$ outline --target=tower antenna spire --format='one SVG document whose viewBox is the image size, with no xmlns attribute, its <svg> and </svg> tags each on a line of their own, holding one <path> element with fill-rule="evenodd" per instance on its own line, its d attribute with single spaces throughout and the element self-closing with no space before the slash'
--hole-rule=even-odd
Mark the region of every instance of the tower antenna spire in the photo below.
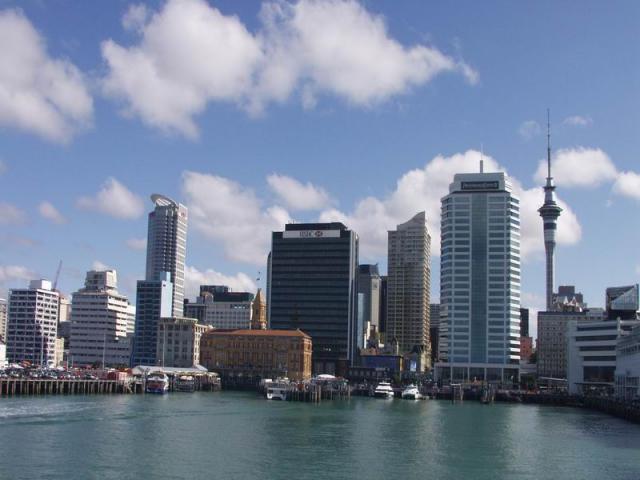
<svg viewBox="0 0 640 480">
<path fill-rule="evenodd" d="M 550 134 L 550 112 L 547 108 L 547 166 L 548 172 L 545 186 L 543 187 L 545 194 L 544 204 L 540 207 L 538 211 L 543 220 L 543 226 L 546 262 L 546 307 L 547 311 L 551 311 L 553 307 L 554 273 L 555 268 L 554 263 L 554 254 L 556 243 L 556 237 L 557 221 L 563 209 L 555 203 L 554 194 L 555 188 L 551 174 L 551 157 Z"/>
<path fill-rule="evenodd" d="M 551 156 L 550 135 L 550 111 L 548 107 L 547 110 L 547 152 L 548 174 L 547 178 L 551 180 Z"/>
<path fill-rule="evenodd" d="M 483 144 L 481 143 L 480 168 L 480 173 L 484 173 L 484 168 L 483 151 Z"/>
</svg>

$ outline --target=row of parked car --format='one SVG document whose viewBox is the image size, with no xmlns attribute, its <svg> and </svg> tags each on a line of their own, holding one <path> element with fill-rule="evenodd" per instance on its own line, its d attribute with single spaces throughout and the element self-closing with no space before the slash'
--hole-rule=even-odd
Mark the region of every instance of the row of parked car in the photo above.
<svg viewBox="0 0 640 480">
<path fill-rule="evenodd" d="M 31 368 L 27 368 L 16 366 L 11 366 L 0 371 L 0 378 L 31 379 L 50 379 L 71 380 L 75 379 L 94 380 L 98 378 L 95 374 L 78 370 L 51 369 Z"/>
</svg>

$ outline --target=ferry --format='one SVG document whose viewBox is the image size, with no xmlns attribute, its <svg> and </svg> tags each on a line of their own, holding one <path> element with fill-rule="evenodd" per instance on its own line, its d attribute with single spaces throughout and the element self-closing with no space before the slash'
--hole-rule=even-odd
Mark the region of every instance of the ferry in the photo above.
<svg viewBox="0 0 640 480">
<path fill-rule="evenodd" d="M 389 382 L 380 382 L 377 386 L 374 392 L 374 397 L 379 398 L 394 398 L 394 392 Z"/>
<path fill-rule="evenodd" d="M 153 372 L 147 377 L 146 382 L 146 393 L 154 393 L 163 394 L 168 393 L 169 389 L 169 381 L 167 375 L 163 373 L 159 372 Z"/>
<path fill-rule="evenodd" d="M 422 399 L 423 397 L 419 391 L 418 387 L 417 386 L 412 384 L 412 385 L 407 386 L 402 392 L 401 398 L 403 399 L 418 400 Z"/>
<path fill-rule="evenodd" d="M 182 392 L 195 392 L 195 380 L 193 376 L 189 375 L 183 375 L 178 378 L 176 385 L 176 390 Z"/>
</svg>

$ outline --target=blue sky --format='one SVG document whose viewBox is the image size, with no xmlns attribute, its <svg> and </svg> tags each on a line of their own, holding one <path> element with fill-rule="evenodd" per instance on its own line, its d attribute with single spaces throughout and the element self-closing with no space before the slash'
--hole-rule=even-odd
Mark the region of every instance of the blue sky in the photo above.
<svg viewBox="0 0 640 480">
<path fill-rule="evenodd" d="M 133 297 L 135 281 L 144 275 L 147 198 L 155 191 L 171 196 L 190 206 L 187 283 L 227 281 L 237 288 L 252 288 L 258 271 L 263 271 L 270 231 L 287 221 L 342 220 L 360 234 L 362 262 L 379 262 L 385 270 L 386 230 L 425 209 L 433 235 L 433 297 L 438 298 L 439 200 L 454 172 L 476 169 L 482 145 L 489 169 L 505 168 L 515 180 L 523 201 L 523 306 L 543 306 L 542 226 L 535 212 L 541 199 L 541 178 L 534 177 L 546 150 L 546 107 L 551 108 L 552 136 L 558 193 L 564 205 L 557 258 L 557 284 L 576 284 L 591 305 L 602 306 L 605 286 L 635 283 L 640 275 L 639 228 L 640 184 L 639 35 L 640 5 L 636 2 L 455 2 L 342 2 L 327 0 L 252 2 L 177 0 L 147 3 L 58 1 L 0 1 L 0 290 L 23 285 L 30 276 L 52 277 L 61 258 L 64 263 L 59 288 L 68 293 L 81 287 L 85 271 L 101 264 L 118 269 L 121 290 Z"/>
</svg>

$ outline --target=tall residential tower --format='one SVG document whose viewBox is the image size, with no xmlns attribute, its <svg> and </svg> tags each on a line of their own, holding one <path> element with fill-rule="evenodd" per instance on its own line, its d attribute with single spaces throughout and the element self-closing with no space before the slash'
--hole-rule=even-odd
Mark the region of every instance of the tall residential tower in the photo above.
<svg viewBox="0 0 640 480">
<path fill-rule="evenodd" d="M 416 367 L 420 371 L 428 370 L 431 366 L 429 333 L 430 324 L 430 236 L 427 229 L 425 212 L 420 212 L 408 221 L 397 226 L 396 230 L 388 232 L 388 284 L 386 340 L 390 344 L 395 338 L 401 354 L 416 353 L 418 361 Z"/>
<path fill-rule="evenodd" d="M 148 232 L 146 270 L 146 281 L 154 282 L 163 279 L 163 272 L 170 272 L 170 281 L 173 285 L 173 299 L 172 316 L 182 316 L 183 312 L 184 286 L 184 276 L 188 214 L 186 207 L 163 195 L 155 194 L 150 197 L 155 206 L 154 211 L 150 212 L 148 218 Z"/>
<path fill-rule="evenodd" d="M 547 174 L 546 183 L 544 187 L 545 197 L 544 204 L 540 207 L 538 211 L 543 220 L 545 250 L 546 256 L 546 310 L 550 312 L 553 308 L 554 276 L 554 253 L 556 241 L 557 220 L 562 210 L 555 201 L 554 196 L 555 187 L 553 183 L 553 178 L 551 174 L 550 126 L 548 120 L 547 143 Z"/>
</svg>

